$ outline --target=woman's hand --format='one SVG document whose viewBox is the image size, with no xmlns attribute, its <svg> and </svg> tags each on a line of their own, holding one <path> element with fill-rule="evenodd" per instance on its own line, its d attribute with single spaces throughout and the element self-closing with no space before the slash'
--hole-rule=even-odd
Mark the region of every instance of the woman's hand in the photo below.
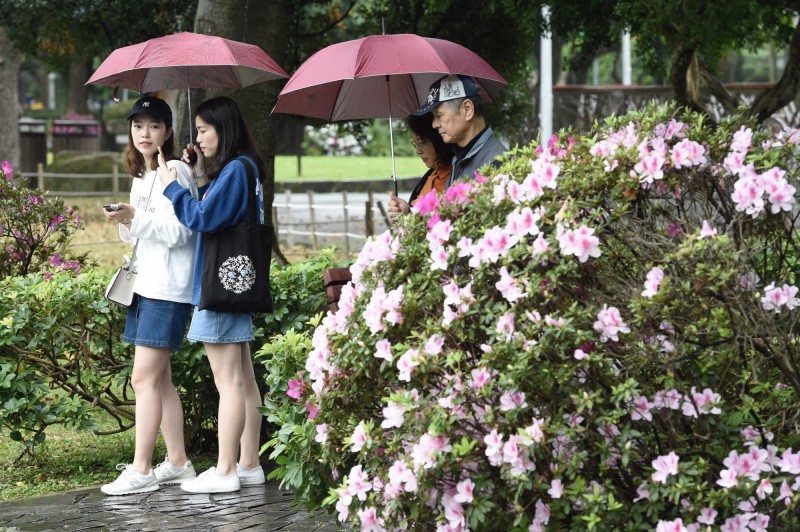
<svg viewBox="0 0 800 532">
<path fill-rule="evenodd" d="M 209 182 L 204 170 L 204 160 L 199 151 L 193 144 L 189 143 L 183 151 L 182 160 L 188 164 L 192 169 L 193 176 L 196 184 L 199 186 L 203 186 Z"/>
<path fill-rule="evenodd" d="M 164 187 L 168 186 L 171 182 L 177 180 L 177 172 L 175 168 L 170 169 L 167 165 L 163 155 L 160 148 L 159 150 L 157 174 L 161 182 Z"/>
<path fill-rule="evenodd" d="M 387 213 L 392 223 L 396 223 L 397 218 L 402 214 L 409 212 L 410 208 L 409 204 L 405 201 L 397 197 L 394 193 L 390 193 L 390 196 L 387 207 Z"/>
<path fill-rule="evenodd" d="M 104 215 L 111 220 L 124 225 L 129 226 L 135 215 L 136 209 L 129 204 L 119 203 L 119 209 L 111 211 L 103 210 Z"/>
</svg>

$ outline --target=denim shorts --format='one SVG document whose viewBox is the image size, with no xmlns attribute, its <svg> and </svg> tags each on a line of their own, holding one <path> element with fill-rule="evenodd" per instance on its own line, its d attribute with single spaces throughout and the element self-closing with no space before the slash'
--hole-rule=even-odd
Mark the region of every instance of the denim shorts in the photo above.
<svg viewBox="0 0 800 532">
<path fill-rule="evenodd" d="M 135 293 L 132 303 L 128 309 L 124 333 L 122 338 L 124 342 L 139 346 L 166 348 L 175 351 L 181 348 L 191 312 L 191 304 L 147 298 Z"/>
<path fill-rule="evenodd" d="M 217 312 L 210 310 L 200 310 L 199 307 L 195 307 L 187 338 L 193 342 L 216 343 L 237 343 L 255 340 L 253 330 L 252 315 L 248 313 Z"/>
</svg>

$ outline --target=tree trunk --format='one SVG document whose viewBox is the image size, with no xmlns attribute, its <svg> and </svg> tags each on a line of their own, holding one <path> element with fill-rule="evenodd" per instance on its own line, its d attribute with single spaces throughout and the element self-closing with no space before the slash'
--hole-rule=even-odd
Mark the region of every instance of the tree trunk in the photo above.
<svg viewBox="0 0 800 532">
<path fill-rule="evenodd" d="M 67 99 L 67 113 L 85 115 L 89 113 L 87 101 L 88 93 L 88 89 L 85 84 L 91 75 L 92 69 L 88 63 L 73 63 L 69 65 L 67 87 L 68 92 Z"/>
<path fill-rule="evenodd" d="M 759 123 L 763 123 L 767 118 L 787 105 L 796 98 L 800 89 L 800 22 L 794 30 L 789 49 L 786 66 L 780 79 L 773 88 L 765 91 L 759 95 L 745 113 L 745 118 L 756 117 Z"/>
<path fill-rule="evenodd" d="M 277 0 L 270 2 L 243 0 L 199 0 L 195 20 L 195 31 L 202 34 L 215 35 L 259 46 L 281 66 L 285 60 L 286 47 L 293 3 L 289 0 Z M 254 85 L 235 92 L 232 96 L 238 103 L 247 123 L 255 144 L 265 164 L 264 189 L 265 214 L 268 223 L 272 223 L 272 207 L 274 196 L 275 125 L 270 113 L 275 104 L 283 82 L 271 81 Z M 195 109 L 203 98 L 232 92 L 223 90 L 192 91 L 192 105 Z M 275 238 L 274 253 L 276 260 L 286 263 Z M 179 99 L 179 115 L 188 107 L 180 103 L 186 97 L 184 92 L 183 98 Z M 188 134 L 179 133 L 178 138 L 188 138 Z M 188 119 L 183 115 L 182 123 L 188 124 Z"/>
<path fill-rule="evenodd" d="M 4 130 L 0 137 L 0 161 L 8 160 L 15 169 L 20 163 L 19 129 L 18 122 L 20 111 L 19 101 L 17 93 L 21 55 L 13 46 L 2 27 L 0 27 L 0 101 L 5 102 L 0 107 L 0 123 L 4 124 Z"/>
<path fill-rule="evenodd" d="M 692 69 L 696 68 L 695 48 L 691 47 L 681 47 L 674 52 L 673 63 L 670 72 L 670 81 L 673 91 L 673 96 L 679 106 L 708 114 L 698 103 L 697 97 L 692 96 L 697 94 L 697 77 L 691 74 Z"/>
</svg>

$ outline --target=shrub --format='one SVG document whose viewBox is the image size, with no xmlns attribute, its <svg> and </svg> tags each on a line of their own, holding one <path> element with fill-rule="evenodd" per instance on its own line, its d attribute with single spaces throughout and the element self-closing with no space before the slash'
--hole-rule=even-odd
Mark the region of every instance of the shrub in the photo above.
<svg viewBox="0 0 800 532">
<path fill-rule="evenodd" d="M 328 505 L 335 506 L 340 520 L 358 523 L 366 530 L 418 527 L 423 529 L 564 530 L 696 530 L 711 525 L 730 530 L 797 527 L 800 454 L 796 454 L 800 381 L 797 363 L 797 185 L 800 132 L 788 129 L 774 135 L 731 120 L 711 129 L 700 115 L 653 107 L 609 121 L 585 138 L 561 132 L 546 144 L 515 149 L 496 175 L 452 186 L 442 198 L 426 195 L 398 227 L 368 242 L 352 267 L 353 284 L 344 289 L 337 314 L 329 313 L 315 331 L 301 380 L 307 382 L 298 400 L 316 424 L 313 443 L 307 427 L 296 423 L 310 468 L 319 459 L 331 468 Z M 304 450 L 286 449 L 281 454 L 301 456 Z"/>
<path fill-rule="evenodd" d="M 80 220 L 74 208 L 65 204 L 61 198 L 51 198 L 45 193 L 37 189 L 30 189 L 23 184 L 19 173 L 14 171 L 7 160 L 2 165 L 3 174 L 0 178 L 0 278 L 12 275 L 23 275 L 41 271 L 51 273 L 55 271 L 67 270 L 77 273 L 86 261 L 85 255 L 69 258 L 63 256 L 66 245 L 80 226 Z"/>
<path fill-rule="evenodd" d="M 311 333 L 320 320 L 322 313 L 327 307 L 325 288 L 323 282 L 323 270 L 337 266 L 333 258 L 333 249 L 323 251 L 317 256 L 296 264 L 281 267 L 273 266 L 271 284 L 274 297 L 274 313 L 263 315 L 265 325 L 263 330 L 257 328 L 257 336 L 265 341 L 255 353 L 254 361 L 264 369 L 264 405 L 261 410 L 267 418 L 269 437 L 262 449 L 278 464 L 269 474 L 270 478 L 280 478 L 282 488 L 294 490 L 296 503 L 304 502 L 311 507 L 320 505 L 332 484 L 324 482 L 331 470 L 314 459 L 310 451 L 316 433 L 313 421 L 308 419 L 304 405 L 296 401 L 302 381 L 298 376 L 302 371 L 311 343 Z"/>
</svg>

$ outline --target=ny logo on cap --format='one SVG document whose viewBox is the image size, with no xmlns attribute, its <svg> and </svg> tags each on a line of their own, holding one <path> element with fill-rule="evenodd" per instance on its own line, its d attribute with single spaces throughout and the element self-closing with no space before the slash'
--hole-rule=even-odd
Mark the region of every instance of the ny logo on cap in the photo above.
<svg viewBox="0 0 800 532">
<path fill-rule="evenodd" d="M 438 88 L 434 87 L 430 89 L 427 99 L 427 103 L 430 104 L 437 100 Z"/>
</svg>

